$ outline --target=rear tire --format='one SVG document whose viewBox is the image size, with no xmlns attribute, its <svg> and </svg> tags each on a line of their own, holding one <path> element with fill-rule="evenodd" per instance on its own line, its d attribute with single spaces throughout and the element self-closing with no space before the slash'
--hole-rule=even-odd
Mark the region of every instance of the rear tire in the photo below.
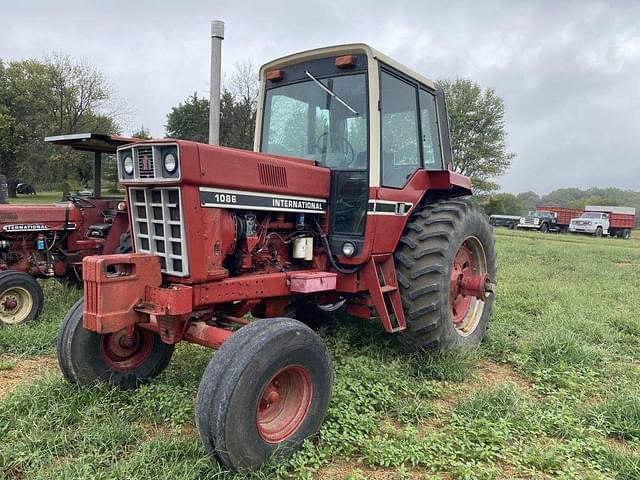
<svg viewBox="0 0 640 480">
<path fill-rule="evenodd" d="M 408 223 L 395 255 L 397 273 L 407 325 L 401 337 L 406 344 L 412 347 L 423 347 L 443 350 L 478 346 L 483 338 L 487 327 L 494 295 L 490 292 L 485 301 L 457 294 L 452 286 L 452 275 L 459 271 L 458 258 L 466 258 L 469 265 L 479 272 L 486 273 L 494 282 L 496 273 L 494 242 L 491 229 L 480 207 L 468 198 L 440 200 L 417 210 Z"/>
<path fill-rule="evenodd" d="M 621 237 L 624 239 L 629 239 L 631 236 L 631 230 L 629 229 L 625 229 L 622 234 Z"/>
<path fill-rule="evenodd" d="M 9 326 L 27 323 L 38 318 L 42 311 L 44 304 L 44 293 L 39 283 L 30 275 L 24 272 L 12 271 L 4 271 L 0 273 L 0 326 Z"/>
<path fill-rule="evenodd" d="M 58 334 L 57 343 L 58 362 L 63 375 L 69 382 L 81 385 L 88 385 L 99 380 L 123 388 L 135 388 L 157 377 L 168 365 L 174 349 L 174 345 L 165 344 L 156 333 L 142 329 L 134 329 L 135 340 L 132 346 L 122 345 L 122 331 L 111 334 L 99 334 L 83 328 L 83 312 L 84 300 L 80 299 L 74 304 L 65 317 Z"/>
<path fill-rule="evenodd" d="M 331 394 L 332 372 L 331 361 L 325 345 L 321 338 L 301 322 L 288 318 L 259 319 L 239 330 L 227 340 L 213 357 L 205 371 L 199 386 L 196 407 L 196 421 L 201 440 L 207 452 L 228 467 L 237 470 L 249 470 L 257 468 L 273 457 L 287 457 L 300 447 L 305 439 L 317 432 L 326 414 Z"/>
</svg>

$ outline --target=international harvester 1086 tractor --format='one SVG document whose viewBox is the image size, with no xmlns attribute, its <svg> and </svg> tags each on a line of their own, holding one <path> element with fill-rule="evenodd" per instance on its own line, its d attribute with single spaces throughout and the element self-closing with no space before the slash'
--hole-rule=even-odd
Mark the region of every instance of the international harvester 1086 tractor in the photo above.
<svg viewBox="0 0 640 480">
<path fill-rule="evenodd" d="M 134 387 L 159 375 L 169 362 L 175 345 L 182 340 L 219 349 L 206 368 L 198 391 L 196 413 L 198 432 L 207 451 L 231 469 L 255 469 L 273 455 L 287 455 L 318 430 L 328 408 L 332 378 L 331 361 L 322 339 L 302 322 L 343 305 L 349 314 L 367 319 L 377 317 L 388 332 L 398 332 L 404 342 L 413 347 L 445 348 L 475 346 L 483 339 L 491 309 L 495 259 L 491 228 L 479 207 L 467 197 L 472 193 L 469 179 L 453 172 L 445 98 L 433 82 L 362 44 L 317 49 L 285 57 L 262 66 L 254 152 L 174 140 L 150 141 L 118 148 L 120 182 L 126 187 L 134 247 L 134 254 L 87 257 L 83 263 L 85 295 L 67 314 L 58 337 L 58 361 L 67 380 L 83 385 L 99 380 L 123 387 Z"/>
<path fill-rule="evenodd" d="M 117 146 L 131 143 L 134 139 L 129 138 L 87 133 L 48 137 L 44 140 L 52 144 L 68 146 L 80 151 L 94 153 L 94 188 L 90 195 L 68 195 L 65 200 L 54 204 L 24 205 L 0 205 L 0 326 L 20 324 L 37 318 L 42 309 L 44 300 L 42 290 L 35 278 L 56 278 L 81 285 L 82 258 L 89 255 L 112 253 L 130 248 L 130 242 L 121 243 L 121 238 L 128 229 L 128 218 L 126 212 L 126 204 L 117 198 L 105 198 L 100 195 L 102 154 L 115 154 Z"/>
</svg>

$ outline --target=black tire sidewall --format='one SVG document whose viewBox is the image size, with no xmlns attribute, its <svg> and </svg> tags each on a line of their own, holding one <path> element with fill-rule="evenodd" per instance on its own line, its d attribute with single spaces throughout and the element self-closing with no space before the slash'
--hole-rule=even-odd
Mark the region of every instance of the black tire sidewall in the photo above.
<svg viewBox="0 0 640 480">
<path fill-rule="evenodd" d="M 309 328 L 295 320 L 288 319 L 277 328 L 261 332 L 261 328 L 253 328 L 255 334 L 238 339 L 237 345 L 229 344 L 230 349 L 220 350 L 217 355 L 232 355 L 232 358 L 218 359 L 225 363 L 222 369 L 207 369 L 203 378 L 203 385 L 199 391 L 198 415 L 206 408 L 205 417 L 208 421 L 198 422 L 199 428 L 208 428 L 211 435 L 203 435 L 214 443 L 216 456 L 229 467 L 239 470 L 249 470 L 257 467 L 273 457 L 284 457 L 298 448 L 305 439 L 317 432 L 326 413 L 331 395 L 332 372 L 330 359 L 323 341 Z M 283 368 L 296 365 L 304 367 L 311 377 L 312 397 L 308 412 L 301 424 L 291 437 L 278 444 L 267 443 L 259 434 L 256 421 L 256 415 L 261 393 L 269 381 Z M 262 319 L 253 323 L 281 321 L 285 319 Z M 206 378 L 213 370 L 217 370 L 218 378 Z M 212 381 L 216 383 L 215 388 L 205 384 Z M 262 323 L 265 329 L 269 328 L 268 324 Z"/>
<path fill-rule="evenodd" d="M 18 287 L 24 288 L 31 296 L 33 304 L 28 316 L 21 322 L 14 324 L 5 323 L 0 320 L 0 327 L 5 326 L 12 326 L 27 323 L 33 321 L 39 317 L 42 311 L 44 304 L 44 293 L 40 285 L 37 280 L 27 273 L 12 271 L 4 271 L 0 273 L 0 294 L 11 288 Z"/>
<path fill-rule="evenodd" d="M 115 370 L 104 361 L 100 351 L 101 347 L 102 335 L 87 330 L 82 326 L 83 316 L 83 299 L 80 299 L 70 310 L 60 330 L 58 342 L 58 358 L 61 369 L 68 380 L 81 385 L 87 385 L 99 380 L 123 388 L 134 388 L 153 379 L 165 369 L 171 358 L 174 346 L 163 343 L 157 334 L 152 334 L 153 342 L 150 353 L 144 362 L 134 369 L 127 371 Z"/>
</svg>

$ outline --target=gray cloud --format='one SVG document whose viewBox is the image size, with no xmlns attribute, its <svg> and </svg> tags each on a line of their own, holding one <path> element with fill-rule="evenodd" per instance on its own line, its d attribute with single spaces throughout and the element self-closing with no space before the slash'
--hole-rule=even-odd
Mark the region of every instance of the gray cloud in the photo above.
<svg viewBox="0 0 640 480">
<path fill-rule="evenodd" d="M 505 100 L 510 149 L 518 155 L 511 169 L 500 181 L 505 191 L 535 190 L 543 193 L 559 187 L 615 186 L 640 190 L 640 88 L 640 3 L 636 1 L 597 2 L 593 1 L 393 2 L 377 0 L 345 2 L 235 1 L 129 1 L 95 2 L 39 0 L 2 5 L 4 30 L 0 36 L 0 59 L 14 59 L 45 56 L 56 50 L 86 60 L 104 70 L 120 97 L 130 103 L 134 112 L 129 128 L 146 125 L 156 137 L 163 135 L 167 111 L 195 91 L 205 95 L 208 90 L 209 20 L 217 17 L 226 21 L 223 68 L 230 73 L 235 61 L 251 58 L 256 65 L 285 54 L 329 44 L 364 41 L 431 78 L 470 77 L 484 86 L 494 88 Z"/>
</svg>

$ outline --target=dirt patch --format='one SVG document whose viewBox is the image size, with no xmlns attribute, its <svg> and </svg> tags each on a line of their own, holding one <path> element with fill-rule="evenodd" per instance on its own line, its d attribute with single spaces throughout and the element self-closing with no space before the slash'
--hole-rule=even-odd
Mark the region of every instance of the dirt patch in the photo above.
<svg viewBox="0 0 640 480">
<path fill-rule="evenodd" d="M 7 394 L 19 384 L 39 378 L 48 372 L 57 371 L 58 367 L 56 356 L 46 356 L 27 359 L 18 359 L 8 356 L 0 356 L 0 361 L 3 365 L 3 369 L 0 369 L 0 400 L 4 398 Z"/>
<path fill-rule="evenodd" d="M 525 391 L 534 395 L 534 391 L 530 383 L 523 378 L 508 364 L 501 364 L 485 360 L 480 360 L 477 365 L 479 378 L 476 383 L 478 387 L 483 387 L 492 386 L 507 382 L 515 383 Z"/>
<path fill-rule="evenodd" d="M 396 469 L 388 468 L 372 468 L 353 460 L 341 460 L 330 465 L 324 466 L 316 473 L 314 478 L 325 480 L 344 480 L 350 478 L 364 478 L 372 480 L 396 480 L 399 478 L 407 478 L 419 480 L 433 478 L 433 473 L 424 470 L 419 468 L 406 468 L 406 477 L 400 477 Z M 439 474 L 439 478 L 447 479 L 452 478 L 447 474 Z"/>
</svg>

